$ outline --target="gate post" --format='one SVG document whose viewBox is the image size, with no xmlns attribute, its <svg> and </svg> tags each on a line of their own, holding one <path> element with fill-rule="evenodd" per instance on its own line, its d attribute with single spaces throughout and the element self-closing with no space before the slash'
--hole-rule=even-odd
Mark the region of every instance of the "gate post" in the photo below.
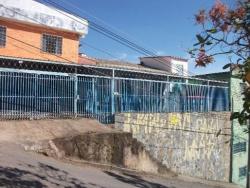
<svg viewBox="0 0 250 188">
<path fill-rule="evenodd" d="M 209 81 L 207 81 L 208 89 L 208 94 L 207 101 L 208 99 L 207 103 L 208 109 L 208 113 L 210 110 L 210 85 Z"/>
<path fill-rule="evenodd" d="M 95 87 L 96 89 L 96 78 L 93 77 L 92 80 L 92 111 L 93 117 L 97 119 L 98 118 L 97 113 L 97 99 L 95 89 L 96 91 Z"/>
<path fill-rule="evenodd" d="M 78 113 L 77 106 L 78 101 L 79 97 L 78 92 L 78 78 L 76 74 L 75 73 L 73 77 L 74 79 L 74 118 L 77 118 Z"/>
<path fill-rule="evenodd" d="M 38 76 L 39 75 L 35 74 L 34 79 L 34 87 L 33 102 L 33 106 L 36 108 L 32 110 L 32 114 L 31 118 L 33 119 L 37 118 L 38 115 L 37 114 L 41 115 L 40 114 L 40 103 L 39 105 L 37 101 L 38 101 L 37 93 L 38 93 L 37 89 L 38 81 Z"/>
<path fill-rule="evenodd" d="M 114 94 L 115 90 L 115 74 L 114 69 L 112 69 L 112 73 L 111 88 L 111 111 L 112 117 L 114 117 L 115 111 L 115 100 L 114 96 L 115 92 Z"/>
</svg>

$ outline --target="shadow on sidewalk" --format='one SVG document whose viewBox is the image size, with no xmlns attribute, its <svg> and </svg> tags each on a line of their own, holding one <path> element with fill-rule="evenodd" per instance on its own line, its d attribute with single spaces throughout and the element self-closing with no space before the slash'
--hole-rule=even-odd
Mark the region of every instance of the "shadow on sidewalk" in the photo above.
<svg viewBox="0 0 250 188">
<path fill-rule="evenodd" d="M 83 188 L 87 187 L 87 184 L 69 176 L 67 172 L 63 171 L 51 166 L 42 163 L 38 163 L 38 166 L 28 165 L 24 167 L 22 168 L 24 169 L 18 168 L 4 167 L 0 167 L 0 187 L 17 187 L 28 188 L 35 187 L 33 188 L 52 187 L 50 186 L 57 187 L 63 187 L 68 188 L 70 187 Z"/>
<path fill-rule="evenodd" d="M 124 173 L 121 175 L 108 171 L 105 171 L 103 172 L 110 176 L 111 176 L 124 183 L 130 184 L 136 187 L 143 188 L 176 188 L 174 187 L 167 187 L 163 185 L 156 183 L 150 182 L 143 179 L 139 176 L 131 174 L 125 173 Z"/>
</svg>

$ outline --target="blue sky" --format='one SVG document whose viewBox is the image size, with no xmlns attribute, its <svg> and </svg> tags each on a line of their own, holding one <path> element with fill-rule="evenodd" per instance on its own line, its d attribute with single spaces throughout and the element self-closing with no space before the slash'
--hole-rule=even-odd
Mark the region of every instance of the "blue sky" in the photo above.
<svg viewBox="0 0 250 188">
<path fill-rule="evenodd" d="M 68 0 L 58 0 L 57 3 L 64 2 L 63 6 L 67 6 L 67 8 L 87 18 L 91 19 L 100 24 L 110 28 L 121 35 L 160 55 L 167 55 L 178 56 L 188 58 L 186 51 L 195 42 L 195 34 L 199 31 L 199 27 L 194 22 L 194 15 L 199 9 L 211 7 L 215 0 L 131 0 L 71 0 L 70 2 L 78 7 L 77 9 L 67 4 Z M 88 35 L 82 41 L 95 47 L 109 52 L 118 59 L 139 63 L 138 58 L 142 55 L 119 44 L 90 29 Z M 227 59 L 223 57 L 218 57 L 215 63 L 205 68 L 195 68 L 194 63 L 189 61 L 189 68 L 190 72 L 198 74 L 222 71 L 221 67 L 226 63 Z M 81 51 L 90 56 L 99 58 L 112 59 L 113 57 L 88 47 L 83 42 L 81 49 Z M 235 0 L 224 0 L 227 4 L 232 4 Z"/>
</svg>

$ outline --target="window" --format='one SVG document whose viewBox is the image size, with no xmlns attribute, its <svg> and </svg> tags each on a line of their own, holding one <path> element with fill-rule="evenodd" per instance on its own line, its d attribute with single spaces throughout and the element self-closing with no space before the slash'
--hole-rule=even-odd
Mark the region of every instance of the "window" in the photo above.
<svg viewBox="0 0 250 188">
<path fill-rule="evenodd" d="M 42 51 L 54 54 L 62 54 L 62 37 L 52 35 L 44 34 L 43 33 L 42 40 Z"/>
<path fill-rule="evenodd" d="M 176 70 L 174 71 L 177 71 L 177 75 L 183 76 L 183 72 L 184 70 L 183 65 L 179 64 L 176 64 L 175 67 Z"/>
<path fill-rule="evenodd" d="M 5 47 L 6 43 L 6 27 L 2 26 L 0 26 L 0 47 Z"/>
<path fill-rule="evenodd" d="M 247 166 L 246 166 L 239 168 L 239 177 L 246 177 L 247 173 Z"/>
<path fill-rule="evenodd" d="M 244 92 L 247 87 L 246 83 L 240 83 L 240 90 L 241 94 Z"/>
<path fill-rule="evenodd" d="M 246 150 L 246 142 L 240 142 L 233 145 L 233 153 L 235 154 L 241 152 L 245 152 Z"/>
</svg>

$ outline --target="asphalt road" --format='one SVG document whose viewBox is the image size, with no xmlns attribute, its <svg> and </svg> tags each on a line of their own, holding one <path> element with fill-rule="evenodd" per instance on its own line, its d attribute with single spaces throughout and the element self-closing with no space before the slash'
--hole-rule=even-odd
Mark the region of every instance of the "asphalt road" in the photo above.
<svg viewBox="0 0 250 188">
<path fill-rule="evenodd" d="M 48 157 L 33 153 L 26 152 L 20 147 L 14 144 L 0 143 L 0 187 L 15 187 L 26 188 L 57 187 L 96 188 L 145 188 L 206 188 L 219 187 L 215 185 L 207 185 L 197 182 L 196 183 L 173 178 L 164 178 L 127 173 L 119 171 L 108 171 L 98 168 L 87 166 L 71 164 L 56 160 Z"/>
</svg>

